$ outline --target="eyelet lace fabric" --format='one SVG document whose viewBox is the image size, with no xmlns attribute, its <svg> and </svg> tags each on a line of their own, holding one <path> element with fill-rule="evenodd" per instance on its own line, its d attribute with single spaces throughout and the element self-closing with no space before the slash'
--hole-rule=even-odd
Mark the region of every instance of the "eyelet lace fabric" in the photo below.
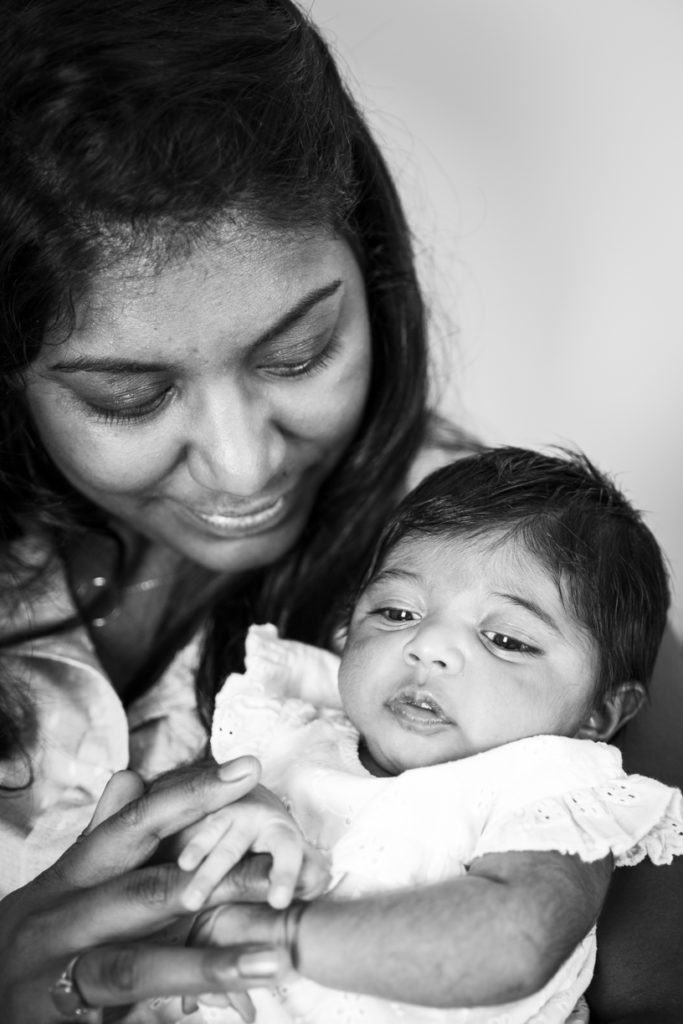
<svg viewBox="0 0 683 1024">
<path fill-rule="evenodd" d="M 279 639 L 273 626 L 253 627 L 247 640 L 246 674 L 229 678 L 217 700 L 211 747 L 217 759 L 250 752 L 262 760 L 262 781 L 284 799 L 309 841 L 330 853 L 332 865 L 331 899 L 346 899 L 386 890 L 441 881 L 464 874 L 472 862 L 488 853 L 553 849 L 592 861 L 612 853 L 618 865 L 636 864 L 645 857 L 664 865 L 683 850 L 683 799 L 679 791 L 642 776 L 626 776 L 618 749 L 602 743 L 551 736 L 523 739 L 459 761 L 411 770 L 392 778 L 374 778 L 358 760 L 358 734 L 341 712 L 336 685 L 337 657 Z M 584 939 L 549 983 L 532 997 L 499 1007 L 445 1010 L 413 1006 L 325 989 L 295 975 L 278 991 L 254 993 L 258 1024 L 352 1024 L 443 1022 L 453 1024 L 562 1024 L 589 983 L 595 960 L 595 931 Z M 212 1010 L 206 1021 L 233 1022 L 232 1011 Z"/>
</svg>

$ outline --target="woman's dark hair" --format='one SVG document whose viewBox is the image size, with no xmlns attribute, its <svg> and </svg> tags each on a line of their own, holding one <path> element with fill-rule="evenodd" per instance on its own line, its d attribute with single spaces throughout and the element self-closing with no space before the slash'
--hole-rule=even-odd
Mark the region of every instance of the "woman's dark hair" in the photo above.
<svg viewBox="0 0 683 1024">
<path fill-rule="evenodd" d="M 74 325 L 74 312 L 96 273 L 133 254 L 163 263 L 181 257 L 235 214 L 281 228 L 328 227 L 350 240 L 364 275 L 372 333 L 373 370 L 365 417 L 356 439 L 320 493 L 302 539 L 280 563 L 253 577 L 216 607 L 202 672 L 205 693 L 241 653 L 243 630 L 256 617 L 275 620 L 287 634 L 322 644 L 330 638 L 333 600 L 359 573 L 379 526 L 393 505 L 427 427 L 427 353 L 423 306 L 415 274 L 410 236 L 391 177 L 363 118 L 343 84 L 328 47 L 302 11 L 288 0 L 6 0 L 0 20 L 0 441 L 0 543 L 8 560 L 11 541 L 47 529 L 58 552 L 83 531 L 99 526 L 98 512 L 74 491 L 50 463 L 27 413 L 22 390 L 24 373 L 46 338 L 65 338 Z"/>
<path fill-rule="evenodd" d="M 648 685 L 667 620 L 670 595 L 664 559 L 654 536 L 618 487 L 581 453 L 559 448 L 556 455 L 514 447 L 499 447 L 462 458 L 432 473 L 404 499 L 387 521 L 360 589 L 364 589 L 381 569 L 389 554 L 401 540 L 417 536 L 480 539 L 493 546 L 515 540 L 550 573 L 570 614 L 596 642 L 600 659 L 596 695 L 608 695 L 621 683 L 635 680 Z"/>
</svg>

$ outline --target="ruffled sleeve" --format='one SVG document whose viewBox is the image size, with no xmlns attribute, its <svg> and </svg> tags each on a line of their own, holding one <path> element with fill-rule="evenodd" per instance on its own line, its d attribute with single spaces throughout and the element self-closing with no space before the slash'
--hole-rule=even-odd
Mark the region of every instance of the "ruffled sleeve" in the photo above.
<svg viewBox="0 0 683 1024">
<path fill-rule="evenodd" d="M 338 686 L 339 656 L 325 649 L 279 637 L 276 626 L 270 624 L 255 624 L 248 629 L 245 648 L 245 666 L 250 677 L 263 685 L 267 693 L 272 696 L 297 698 L 319 707 L 341 709 Z"/>
<path fill-rule="evenodd" d="M 276 752 L 289 737 L 314 721 L 328 709 L 333 718 L 341 715 L 337 684 L 339 658 L 327 651 L 293 641 L 279 639 L 275 626 L 267 624 L 251 626 L 246 639 L 245 674 L 234 673 L 229 676 L 216 698 L 211 737 L 211 751 L 218 761 L 244 754 L 272 760 Z"/>
<path fill-rule="evenodd" d="M 579 855 L 584 861 L 593 861 L 612 854 L 617 866 L 633 865 L 648 857 L 656 864 L 667 864 L 683 852 L 683 797 L 680 791 L 645 776 L 624 774 L 618 751 L 603 744 L 555 737 L 540 737 L 509 746 L 526 746 L 533 751 L 533 772 L 546 777 L 535 799 L 529 799 L 533 789 L 515 806 L 510 806 L 513 795 L 503 787 L 501 798 L 493 803 L 488 821 L 483 829 L 475 850 L 476 858 L 486 853 L 516 850 L 555 850 L 562 853 Z M 594 776 L 593 784 L 585 777 L 590 771 Z"/>
</svg>

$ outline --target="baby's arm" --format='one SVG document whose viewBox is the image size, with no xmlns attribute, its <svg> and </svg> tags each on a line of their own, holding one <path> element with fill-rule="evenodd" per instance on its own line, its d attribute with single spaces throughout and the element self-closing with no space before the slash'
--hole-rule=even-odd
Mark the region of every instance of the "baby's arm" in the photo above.
<svg viewBox="0 0 683 1024">
<path fill-rule="evenodd" d="M 316 900 L 304 905 L 290 953 L 299 974 L 328 987 L 411 1003 L 440 1007 L 492 1005 L 529 996 L 546 984 L 595 922 L 611 876 L 610 859 L 588 864 L 575 857 L 546 851 L 488 854 L 475 861 L 466 876 L 412 890 L 398 891 L 347 901 Z M 223 908 L 195 930 L 194 942 L 205 945 L 229 945 L 234 942 L 275 943 L 288 936 L 281 913 L 263 904 L 239 904 Z"/>
</svg>

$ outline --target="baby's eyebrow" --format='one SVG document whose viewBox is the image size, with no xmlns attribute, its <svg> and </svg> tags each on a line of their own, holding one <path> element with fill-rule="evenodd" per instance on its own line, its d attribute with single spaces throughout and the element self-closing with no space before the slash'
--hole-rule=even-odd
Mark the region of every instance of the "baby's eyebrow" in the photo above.
<svg viewBox="0 0 683 1024">
<path fill-rule="evenodd" d="M 534 601 L 519 594 L 504 592 L 494 592 L 493 596 L 504 599 L 515 605 L 525 609 L 538 618 L 559 635 L 562 636 L 562 632 L 558 624 L 552 616 L 541 606 Z"/>
<path fill-rule="evenodd" d="M 387 567 L 380 570 L 371 580 L 368 586 L 371 587 L 380 583 L 395 581 L 399 581 L 418 582 L 420 578 L 419 575 L 411 571 L 398 568 Z"/>
</svg>

